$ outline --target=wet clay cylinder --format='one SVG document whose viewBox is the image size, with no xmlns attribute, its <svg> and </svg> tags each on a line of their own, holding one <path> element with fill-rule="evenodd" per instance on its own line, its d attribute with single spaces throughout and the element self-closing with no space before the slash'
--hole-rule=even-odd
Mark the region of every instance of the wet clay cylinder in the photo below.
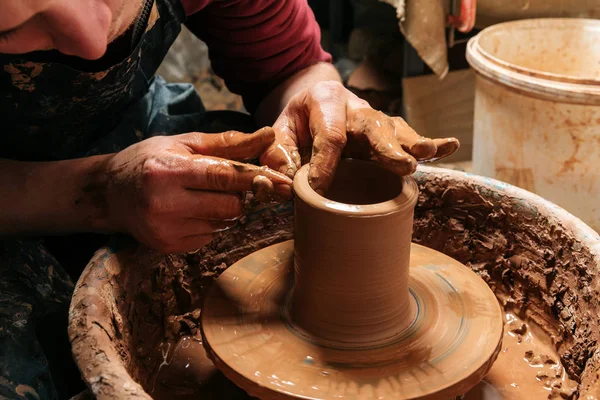
<svg viewBox="0 0 600 400">
<path fill-rule="evenodd" d="M 418 195 L 418 187 L 412 177 L 399 177 L 373 162 L 354 160 L 342 160 L 331 188 L 324 197 L 315 192 L 308 183 L 308 166 L 303 167 L 294 178 L 295 203 L 294 274 L 295 279 L 290 306 L 290 316 L 294 324 L 317 340 L 330 346 L 356 348 L 376 346 L 394 339 L 412 323 L 415 317 L 415 302 L 408 290 L 410 253 L 414 209 Z"/>
</svg>

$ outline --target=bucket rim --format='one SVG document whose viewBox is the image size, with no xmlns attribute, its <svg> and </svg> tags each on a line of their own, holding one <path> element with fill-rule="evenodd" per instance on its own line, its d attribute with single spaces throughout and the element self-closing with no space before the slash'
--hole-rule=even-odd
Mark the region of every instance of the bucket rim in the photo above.
<svg viewBox="0 0 600 400">
<path fill-rule="evenodd" d="M 509 29 L 538 29 L 542 28 L 590 30 L 600 32 L 600 20 L 579 18 L 534 18 L 500 23 L 486 28 L 468 41 L 466 53 L 468 64 L 480 75 L 494 82 L 533 96 L 547 100 L 588 105 L 591 104 L 600 105 L 600 79 L 586 78 L 541 71 L 536 70 L 505 61 L 487 52 L 480 44 L 480 39 L 488 34 Z"/>
</svg>

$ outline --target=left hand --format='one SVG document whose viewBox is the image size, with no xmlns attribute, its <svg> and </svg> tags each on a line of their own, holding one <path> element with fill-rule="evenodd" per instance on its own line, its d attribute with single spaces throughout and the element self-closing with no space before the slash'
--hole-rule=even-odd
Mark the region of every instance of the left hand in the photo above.
<svg viewBox="0 0 600 400">
<path fill-rule="evenodd" d="M 400 117 L 390 117 L 383 113 L 372 109 L 367 102 L 361 99 L 345 88 L 340 82 L 325 80 L 295 95 L 289 102 L 273 126 L 276 136 L 275 140 L 260 156 L 261 163 L 292 178 L 303 162 L 310 160 L 309 183 L 314 190 L 322 194 L 327 190 L 333 179 L 337 165 L 342 155 L 354 158 L 375 160 L 398 175 L 409 175 L 416 171 L 418 161 L 432 161 L 443 158 L 455 152 L 460 147 L 456 138 L 432 139 L 421 137 Z"/>
</svg>

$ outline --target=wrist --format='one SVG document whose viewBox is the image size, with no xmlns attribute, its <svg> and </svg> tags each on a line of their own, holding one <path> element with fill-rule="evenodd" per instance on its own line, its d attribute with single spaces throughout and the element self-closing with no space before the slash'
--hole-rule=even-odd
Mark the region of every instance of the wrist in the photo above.
<svg viewBox="0 0 600 400">
<path fill-rule="evenodd" d="M 106 161 L 111 156 L 97 156 L 78 159 L 48 162 L 26 162 L 7 160 L 0 160 L 0 190 L 3 194 L 0 198 L 0 237 L 63 234 L 85 232 L 110 232 L 114 230 L 110 222 L 109 211 L 105 193 L 109 177 L 106 171 Z"/>
<path fill-rule="evenodd" d="M 73 206 L 85 231 L 100 233 L 115 233 L 120 231 L 120 228 L 116 222 L 111 210 L 108 199 L 108 192 L 111 174 L 109 166 L 112 155 L 101 155 L 86 159 L 87 166 L 82 169 L 82 173 L 73 200 Z"/>
<path fill-rule="evenodd" d="M 289 78 L 274 88 L 260 103 L 255 113 L 255 118 L 258 126 L 271 126 L 284 109 L 293 96 L 301 92 L 307 90 L 317 83 L 325 81 L 336 81 L 341 82 L 341 77 L 335 68 L 332 64 L 323 62 L 312 65 L 297 72 Z"/>
</svg>

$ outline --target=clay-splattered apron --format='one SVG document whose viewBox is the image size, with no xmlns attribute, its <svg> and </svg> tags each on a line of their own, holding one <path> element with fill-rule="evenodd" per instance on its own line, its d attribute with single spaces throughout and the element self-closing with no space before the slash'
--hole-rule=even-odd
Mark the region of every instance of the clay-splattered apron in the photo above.
<svg viewBox="0 0 600 400">
<path fill-rule="evenodd" d="M 250 130 L 247 119 L 234 117 L 233 126 L 221 121 L 223 114 L 205 114 L 202 102 L 192 86 L 187 84 L 168 84 L 159 77 L 152 78 L 179 31 L 186 14 L 178 0 L 157 0 L 147 18 L 140 39 L 132 44 L 130 54 L 119 62 L 101 71 L 87 72 L 62 63 L 39 61 L 40 53 L 22 56 L 0 56 L 0 157 L 17 160 L 49 161 L 117 151 L 150 136 L 195 131 L 214 132 L 229 129 Z M 67 310 L 73 286 L 71 278 L 47 239 L 0 240 L 0 398 L 65 398 L 83 389 L 76 366 L 72 365 L 66 327 Z M 78 238 L 70 238 L 68 242 L 53 248 L 70 250 L 81 246 L 72 244 Z M 76 259 L 80 271 L 85 264 L 84 259 Z"/>
</svg>

